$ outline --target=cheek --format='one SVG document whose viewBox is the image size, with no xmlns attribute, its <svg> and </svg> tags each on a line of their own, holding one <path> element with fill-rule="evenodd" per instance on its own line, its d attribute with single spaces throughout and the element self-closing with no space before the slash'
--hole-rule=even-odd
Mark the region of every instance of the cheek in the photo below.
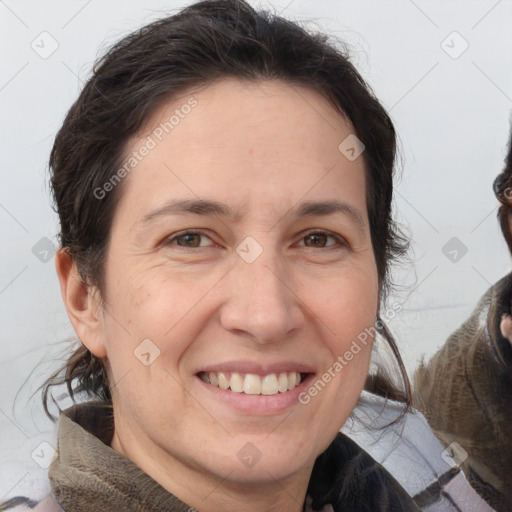
<svg viewBox="0 0 512 512">
<path fill-rule="evenodd" d="M 326 327 L 342 345 L 347 342 L 348 338 L 352 339 L 369 327 L 374 325 L 376 319 L 379 302 L 377 280 L 364 273 L 355 271 L 351 274 L 334 281 L 328 288 L 318 289 L 313 294 L 316 311 L 322 319 Z"/>
<path fill-rule="evenodd" d="M 115 307 L 111 309 L 116 313 L 119 327 L 128 326 L 124 335 L 135 337 L 153 337 L 160 339 L 178 324 L 199 301 L 204 293 L 204 283 L 192 285 L 189 279 L 183 279 L 175 272 L 166 270 L 163 265 L 159 265 L 160 268 L 135 268 L 121 280 L 117 280 Z"/>
<path fill-rule="evenodd" d="M 322 313 L 321 317 L 325 335 L 324 342 L 329 354 L 326 360 L 326 366 L 323 374 L 319 376 L 322 381 L 332 383 L 333 400 L 351 407 L 355 404 L 364 384 L 368 371 L 375 332 L 375 323 L 379 301 L 377 281 L 366 274 L 354 272 L 348 277 L 339 280 L 336 286 L 331 286 L 328 293 L 317 297 L 319 309 Z M 339 413 L 341 418 L 347 412 L 340 409 Z"/>
<path fill-rule="evenodd" d="M 180 359 L 200 330 L 206 319 L 206 314 L 199 305 L 205 294 L 212 285 L 207 283 L 190 287 L 190 280 L 182 281 L 163 272 L 154 272 L 152 277 L 150 272 L 133 274 L 118 282 L 118 287 L 115 291 L 117 298 L 115 304 L 108 309 L 105 336 L 108 356 L 116 379 L 122 378 L 129 370 L 131 377 L 143 380 L 154 378 L 157 366 L 166 375 L 165 371 L 174 372 Z M 151 364 L 149 368 L 143 363 L 155 360 L 155 367 Z"/>
<path fill-rule="evenodd" d="M 187 312 L 191 310 L 194 304 L 181 294 L 174 294 L 164 284 L 147 281 L 144 285 L 129 288 L 125 286 L 123 300 L 118 302 L 116 309 L 109 322 L 107 331 L 108 343 L 107 356 L 109 360 L 111 377 L 115 385 L 112 390 L 113 398 L 119 409 L 134 417 L 152 417 L 154 422 L 167 421 L 166 409 L 159 406 L 164 403 L 174 410 L 183 410 L 186 406 L 187 396 L 181 393 L 181 385 L 177 379 L 177 369 L 181 359 L 189 344 L 196 334 L 188 319 Z M 184 332 L 185 325 L 188 331 Z"/>
<path fill-rule="evenodd" d="M 329 435 L 333 435 L 345 422 L 357 403 L 367 377 L 375 333 L 375 325 L 378 303 L 378 287 L 367 275 L 358 276 L 353 273 L 350 278 L 340 279 L 336 285 L 329 288 L 329 292 L 318 295 L 319 300 L 323 295 L 323 300 L 317 302 L 317 306 L 324 305 L 318 310 L 322 313 L 320 317 L 323 333 L 323 345 L 320 349 L 327 349 L 324 360 L 325 365 L 310 386 L 300 398 L 302 404 L 311 404 L 315 409 L 315 416 L 322 419 L 322 423 Z"/>
</svg>

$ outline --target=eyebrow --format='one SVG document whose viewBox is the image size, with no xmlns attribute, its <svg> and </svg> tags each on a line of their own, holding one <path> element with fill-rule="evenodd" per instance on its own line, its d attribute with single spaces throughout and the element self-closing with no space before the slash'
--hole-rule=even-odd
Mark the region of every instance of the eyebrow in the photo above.
<svg viewBox="0 0 512 512">
<path fill-rule="evenodd" d="M 182 199 L 178 200 L 173 200 L 146 215 L 136 223 L 145 225 L 158 218 L 171 215 L 182 214 L 193 214 L 205 216 L 213 215 L 238 219 L 241 215 L 233 211 L 229 205 L 214 200 L 202 199 Z M 324 216 L 339 213 L 346 215 L 354 221 L 363 232 L 365 228 L 365 222 L 361 213 L 354 207 L 347 203 L 337 200 L 330 200 L 328 201 L 308 201 L 300 203 L 292 210 L 285 215 L 290 213 L 297 218 L 302 218 L 312 216 Z"/>
</svg>

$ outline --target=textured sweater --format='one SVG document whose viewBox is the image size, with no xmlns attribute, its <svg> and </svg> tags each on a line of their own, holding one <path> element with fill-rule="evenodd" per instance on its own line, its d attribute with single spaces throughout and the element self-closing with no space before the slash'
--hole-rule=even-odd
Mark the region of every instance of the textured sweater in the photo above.
<svg viewBox="0 0 512 512">
<path fill-rule="evenodd" d="M 462 467 L 474 488 L 499 512 L 510 512 L 512 508 L 512 338 L 510 316 L 512 308 L 512 272 L 491 286 L 482 297 L 469 317 L 449 338 L 428 363 L 420 366 L 416 372 L 415 402 L 445 446 L 456 443 L 462 448 Z"/>
</svg>

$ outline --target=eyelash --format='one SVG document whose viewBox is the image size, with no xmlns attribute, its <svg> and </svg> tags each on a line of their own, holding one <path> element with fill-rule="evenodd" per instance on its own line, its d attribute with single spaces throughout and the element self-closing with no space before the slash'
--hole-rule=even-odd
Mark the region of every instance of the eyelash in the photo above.
<svg viewBox="0 0 512 512">
<path fill-rule="evenodd" d="M 340 236 L 324 230 L 315 230 L 313 229 L 303 234 L 300 240 L 303 241 L 307 237 L 311 235 L 325 235 L 336 240 L 338 246 L 337 248 L 335 243 L 334 245 L 317 248 L 313 247 L 305 247 L 312 249 L 340 249 L 347 248 L 348 246 L 347 242 Z M 164 240 L 164 246 L 173 245 L 182 249 L 194 251 L 203 247 L 192 247 L 180 246 L 171 242 L 175 241 L 188 235 L 198 235 L 212 239 L 207 235 L 200 231 L 194 231 L 186 231 L 172 235 Z"/>
</svg>

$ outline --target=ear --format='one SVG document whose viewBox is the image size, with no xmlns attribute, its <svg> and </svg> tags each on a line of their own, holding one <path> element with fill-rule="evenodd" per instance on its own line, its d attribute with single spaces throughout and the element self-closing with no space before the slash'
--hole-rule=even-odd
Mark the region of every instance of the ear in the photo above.
<svg viewBox="0 0 512 512">
<path fill-rule="evenodd" d="M 85 287 L 77 270 L 76 265 L 68 251 L 60 247 L 55 256 L 55 264 L 60 283 L 62 297 L 70 320 L 78 337 L 87 348 L 97 357 L 106 357 L 106 350 L 103 335 L 103 317 L 99 299 L 99 293 L 96 287 Z"/>
</svg>

